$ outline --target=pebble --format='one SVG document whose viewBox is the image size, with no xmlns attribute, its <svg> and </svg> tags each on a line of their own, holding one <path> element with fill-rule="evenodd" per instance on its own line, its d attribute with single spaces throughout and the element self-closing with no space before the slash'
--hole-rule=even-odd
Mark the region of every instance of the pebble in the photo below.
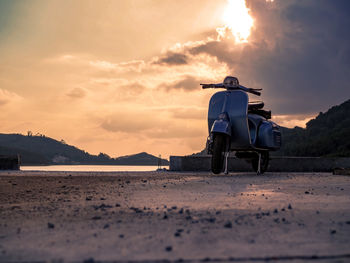
<svg viewBox="0 0 350 263">
<path fill-rule="evenodd" d="M 172 246 L 169 246 L 165 247 L 165 250 L 168 252 L 172 251 Z"/>
<path fill-rule="evenodd" d="M 290 203 L 288 206 L 288 209 L 292 209 L 292 207 Z"/>
<path fill-rule="evenodd" d="M 224 227 L 227 228 L 232 228 L 232 223 L 233 222 L 229 221 L 225 223 Z"/>
<path fill-rule="evenodd" d="M 52 223 L 51 224 L 49 221 L 47 225 L 49 229 L 52 229 L 56 226 Z"/>
<path fill-rule="evenodd" d="M 94 263 L 95 262 L 94 258 L 91 258 L 84 260 L 83 263 Z"/>
</svg>

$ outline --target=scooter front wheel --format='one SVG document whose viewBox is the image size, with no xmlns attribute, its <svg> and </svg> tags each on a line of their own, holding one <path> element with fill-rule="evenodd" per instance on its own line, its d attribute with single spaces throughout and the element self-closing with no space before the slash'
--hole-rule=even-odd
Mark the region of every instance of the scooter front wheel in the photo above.
<svg viewBox="0 0 350 263">
<path fill-rule="evenodd" d="M 218 174 L 223 170 L 224 158 L 224 154 L 226 147 L 226 136 L 222 134 L 215 134 L 214 139 L 213 137 L 212 156 L 211 165 L 211 169 L 214 174 Z"/>
</svg>

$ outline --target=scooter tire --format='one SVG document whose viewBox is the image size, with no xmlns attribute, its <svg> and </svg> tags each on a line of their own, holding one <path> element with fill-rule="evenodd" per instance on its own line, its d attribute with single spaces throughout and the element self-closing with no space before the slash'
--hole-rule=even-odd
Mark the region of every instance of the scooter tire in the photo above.
<svg viewBox="0 0 350 263">
<path fill-rule="evenodd" d="M 224 154 L 226 146 L 226 139 L 225 135 L 221 134 L 216 134 L 213 139 L 212 153 L 211 168 L 211 169 L 214 174 L 218 174 L 223 171 L 224 158 Z"/>
<path fill-rule="evenodd" d="M 261 161 L 260 174 L 262 174 L 266 172 L 268 168 L 269 162 L 269 152 L 267 151 L 265 152 L 261 152 Z M 258 157 L 252 160 L 252 167 L 255 172 L 258 172 L 258 161 L 259 163 Z"/>
</svg>

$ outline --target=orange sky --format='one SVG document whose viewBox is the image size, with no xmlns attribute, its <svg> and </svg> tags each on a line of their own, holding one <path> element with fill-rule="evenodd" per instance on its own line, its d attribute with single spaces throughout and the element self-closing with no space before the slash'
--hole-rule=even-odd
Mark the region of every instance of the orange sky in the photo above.
<svg viewBox="0 0 350 263">
<path fill-rule="evenodd" d="M 68 1 L 53 0 L 47 1 L 34 0 L 7 2 L 8 13 L 0 37 L 0 120 L 2 133 L 26 133 L 29 129 L 33 134 L 40 133 L 59 140 L 63 139 L 68 143 L 94 154 L 104 152 L 113 157 L 145 151 L 155 155 L 162 154 L 162 156 L 190 154 L 203 149 L 207 135 L 206 119 L 208 102 L 214 91 L 200 90 L 199 82 L 221 82 L 225 76 L 236 73 L 227 64 L 205 53 L 193 54 L 193 50 L 211 42 L 224 44 L 236 53 L 251 44 L 251 39 L 259 33 L 258 28 L 259 22 L 247 8 L 243 0 L 222 1 L 199 0 L 187 1 L 183 0 L 95 1 L 82 0 Z M 314 113 L 288 115 L 277 112 L 275 119 L 278 123 L 289 127 L 302 126 Z M 237 76 L 243 84 L 247 83 L 259 87 L 246 77 Z M 274 1 L 268 1 L 265 5 L 274 5 Z"/>
</svg>

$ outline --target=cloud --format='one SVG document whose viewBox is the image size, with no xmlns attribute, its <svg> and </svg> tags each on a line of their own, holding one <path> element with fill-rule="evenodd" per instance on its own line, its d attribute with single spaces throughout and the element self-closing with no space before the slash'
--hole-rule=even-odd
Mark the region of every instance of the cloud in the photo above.
<svg viewBox="0 0 350 263">
<path fill-rule="evenodd" d="M 251 0 L 248 4 L 253 16 L 256 20 L 256 26 L 248 42 L 241 45 L 235 45 L 230 38 L 211 39 L 179 45 L 177 49 L 177 53 L 190 54 L 192 60 L 204 55 L 214 58 L 220 63 L 224 63 L 229 69 L 228 74 L 237 76 L 242 84 L 254 88 L 263 88 L 263 98 L 268 106 L 277 114 L 309 114 L 324 110 L 335 104 L 340 103 L 350 97 L 350 91 L 348 80 L 350 73 L 350 35 L 345 32 L 350 26 L 350 19 L 347 15 L 350 11 L 350 3 L 346 1 L 318 1 L 314 0 L 306 2 L 300 1 L 278 1 L 266 3 L 261 1 Z M 165 86 L 166 90 L 179 89 L 191 90 L 194 79 L 189 78 Z M 221 81 L 223 77 L 219 75 L 217 81 Z"/>
<path fill-rule="evenodd" d="M 106 118 L 102 121 L 101 126 L 104 130 L 112 132 L 138 133 L 140 134 L 146 130 L 151 129 L 156 121 L 154 117 L 153 119 L 152 116 L 153 115 L 140 112 L 133 113 L 127 111 L 123 112 L 116 113 Z"/>
<path fill-rule="evenodd" d="M 177 109 L 172 109 L 168 110 L 171 112 L 173 118 L 184 120 L 184 119 L 188 119 L 205 120 L 207 116 L 207 108 L 175 108 Z"/>
<path fill-rule="evenodd" d="M 171 66 L 176 65 L 183 65 L 188 63 L 188 58 L 185 54 L 169 52 L 167 54 L 160 58 L 155 61 L 154 64 L 169 65 Z"/>
<path fill-rule="evenodd" d="M 74 88 L 70 90 L 66 95 L 71 98 L 75 98 L 78 99 L 82 98 L 86 96 L 86 90 L 81 88 Z"/>
<path fill-rule="evenodd" d="M 15 93 L 4 89 L 0 89 L 0 107 L 5 105 L 14 103 L 19 101 L 22 100 L 22 97 L 21 97 Z"/>
<path fill-rule="evenodd" d="M 175 90 L 179 90 L 190 91 L 199 90 L 200 88 L 199 84 L 200 82 L 201 81 L 196 78 L 192 76 L 188 75 L 183 78 L 183 79 L 169 83 L 164 83 L 159 85 L 159 88 L 164 89 L 167 91 Z"/>
</svg>

